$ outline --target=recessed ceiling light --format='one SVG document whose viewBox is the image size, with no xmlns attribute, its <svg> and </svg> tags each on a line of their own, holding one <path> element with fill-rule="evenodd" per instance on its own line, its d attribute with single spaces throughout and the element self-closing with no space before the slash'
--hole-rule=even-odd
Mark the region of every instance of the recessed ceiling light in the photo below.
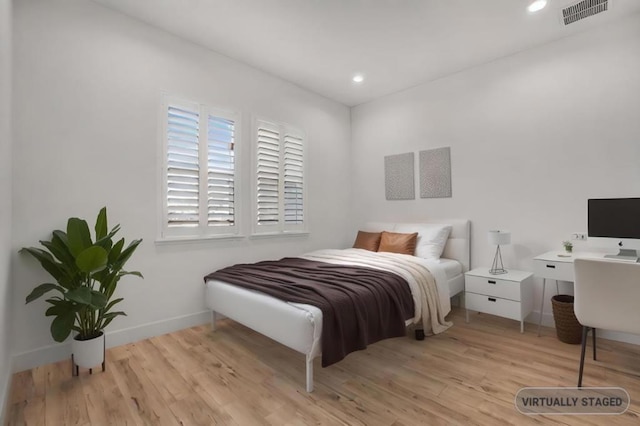
<svg viewBox="0 0 640 426">
<path fill-rule="evenodd" d="M 352 79 L 354 83 L 362 83 L 364 80 L 364 76 L 361 74 L 355 74 Z"/>
<path fill-rule="evenodd" d="M 527 8 L 529 12 L 536 12 L 542 10 L 547 4 L 547 0 L 532 0 Z"/>
</svg>

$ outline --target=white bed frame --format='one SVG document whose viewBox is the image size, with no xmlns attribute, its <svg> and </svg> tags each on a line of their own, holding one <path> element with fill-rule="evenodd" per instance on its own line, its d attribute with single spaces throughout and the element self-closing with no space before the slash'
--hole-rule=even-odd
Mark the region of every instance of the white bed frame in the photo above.
<svg viewBox="0 0 640 426">
<path fill-rule="evenodd" d="M 218 281 L 207 281 L 206 290 L 206 306 L 212 310 L 212 329 L 215 330 L 217 315 L 221 314 L 305 355 L 306 359 L 306 392 L 313 392 L 313 359 L 321 354 L 321 331 L 310 312 L 265 294 L 245 289 Z M 422 223 L 452 224 L 452 230 L 444 250 L 442 257 L 459 261 L 462 265 L 462 274 L 448 280 L 450 297 L 460 294 L 464 289 L 464 272 L 468 271 L 470 266 L 470 221 L 461 219 L 444 219 L 423 222 Z M 374 223 L 366 227 L 370 229 L 377 228 L 390 231 L 394 229 L 396 224 L 392 223 Z"/>
</svg>

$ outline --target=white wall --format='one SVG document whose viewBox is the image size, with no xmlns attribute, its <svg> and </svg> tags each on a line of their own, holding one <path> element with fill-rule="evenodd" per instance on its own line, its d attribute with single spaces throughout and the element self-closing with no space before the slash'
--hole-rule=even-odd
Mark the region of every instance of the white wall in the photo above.
<svg viewBox="0 0 640 426">
<path fill-rule="evenodd" d="M 109 328 L 108 344 L 114 345 L 208 320 L 203 301 L 203 275 L 229 264 L 291 255 L 318 248 L 341 246 L 352 238 L 344 219 L 345 209 L 329 206 L 348 206 L 349 186 L 344 184 L 349 175 L 350 111 L 346 107 L 102 7 L 87 1 L 40 0 L 15 3 L 14 218 L 13 251 L 47 237 L 52 229 L 64 226 L 69 215 L 93 219 L 102 205 L 108 206 L 111 224 L 120 223 L 127 240 L 140 237 L 145 240 L 127 266 L 144 273 L 145 279 L 123 279 L 118 290 L 128 317 L 116 319 Z M 175 245 L 156 245 L 159 175 L 158 155 L 161 91 L 216 106 L 240 108 L 243 115 L 245 136 L 249 136 L 251 113 L 289 123 L 306 131 L 309 146 L 309 237 L 207 242 Z M 69 355 L 67 347 L 50 346 L 49 319 L 44 318 L 45 302 L 24 305 L 24 299 L 32 287 L 48 279 L 35 263 L 20 254 L 15 263 L 15 337 L 16 370 Z M 250 182 L 250 137 L 244 137 L 240 165 L 244 167 L 241 200 L 245 209 L 243 227 L 249 232 Z"/>
<path fill-rule="evenodd" d="M 0 357 L 0 424 L 4 424 L 4 411 L 11 375 L 10 321 L 11 303 L 10 268 L 11 250 L 11 151 L 11 15 L 11 0 L 0 0 Z"/>
<path fill-rule="evenodd" d="M 561 242 L 577 231 L 586 232 L 586 200 L 590 197 L 640 196 L 640 25 L 640 14 L 620 22 L 480 66 L 356 107 L 352 110 L 353 210 L 358 220 L 418 220 L 422 218 L 463 217 L 472 220 L 472 266 L 490 265 L 495 248 L 488 246 L 486 232 L 490 229 L 512 230 L 512 245 L 503 248 L 506 267 L 532 270 L 532 258 L 542 252 L 561 248 Z M 443 199 L 419 199 L 416 159 L 416 201 L 385 201 L 383 156 L 446 146 L 451 146 L 453 198 Z M 542 283 L 537 279 L 536 310 Z"/>
</svg>

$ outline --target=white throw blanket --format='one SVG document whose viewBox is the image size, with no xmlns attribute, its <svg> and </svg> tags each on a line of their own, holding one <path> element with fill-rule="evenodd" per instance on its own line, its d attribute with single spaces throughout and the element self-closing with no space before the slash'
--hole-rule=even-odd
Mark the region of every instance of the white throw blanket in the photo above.
<svg viewBox="0 0 640 426">
<path fill-rule="evenodd" d="M 412 256 L 393 253 L 375 252 L 359 249 L 326 249 L 308 253 L 299 257 L 309 260 L 328 263 L 359 266 L 382 270 L 396 274 L 405 279 L 409 285 L 416 307 L 416 318 L 421 318 L 425 334 L 438 334 L 448 329 L 453 324 L 445 320 L 446 311 L 443 307 L 439 296 L 435 278 L 429 269 L 423 264 L 423 260 Z"/>
</svg>

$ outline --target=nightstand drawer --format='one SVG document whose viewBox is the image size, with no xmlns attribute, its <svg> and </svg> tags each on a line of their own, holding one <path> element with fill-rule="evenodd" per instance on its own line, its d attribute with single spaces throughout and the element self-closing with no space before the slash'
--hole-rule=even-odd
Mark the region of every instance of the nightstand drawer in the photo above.
<svg viewBox="0 0 640 426">
<path fill-rule="evenodd" d="M 465 305 L 466 309 L 495 315 L 520 321 L 522 320 L 521 309 L 521 303 L 515 301 L 467 292 L 465 294 Z"/>
<path fill-rule="evenodd" d="M 539 260 L 534 260 L 534 274 L 542 278 L 566 281 L 574 281 L 573 262 L 559 262 Z"/>
<path fill-rule="evenodd" d="M 521 301 L 521 293 L 520 282 L 509 281 L 498 279 L 500 278 L 473 276 L 467 274 L 465 280 L 465 291 L 478 294 L 482 294 L 515 301 Z"/>
</svg>

